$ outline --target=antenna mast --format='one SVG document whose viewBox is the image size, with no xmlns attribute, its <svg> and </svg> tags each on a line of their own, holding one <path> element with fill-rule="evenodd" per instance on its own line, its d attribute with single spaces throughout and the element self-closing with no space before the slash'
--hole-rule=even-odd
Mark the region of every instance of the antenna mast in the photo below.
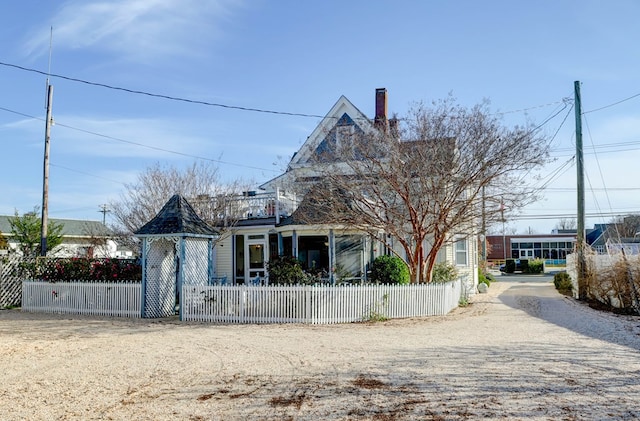
<svg viewBox="0 0 640 421">
<path fill-rule="evenodd" d="M 50 133 L 52 121 L 51 111 L 53 95 L 53 87 L 49 82 L 49 78 L 51 66 L 52 34 L 52 28 L 51 26 L 50 39 L 49 64 L 49 69 L 46 82 L 47 91 L 46 100 L 45 142 L 43 170 L 43 189 L 42 202 L 41 231 L 40 256 L 46 256 L 47 250 L 48 211 L 48 197 L 49 175 L 49 161 L 50 139 Z"/>
</svg>

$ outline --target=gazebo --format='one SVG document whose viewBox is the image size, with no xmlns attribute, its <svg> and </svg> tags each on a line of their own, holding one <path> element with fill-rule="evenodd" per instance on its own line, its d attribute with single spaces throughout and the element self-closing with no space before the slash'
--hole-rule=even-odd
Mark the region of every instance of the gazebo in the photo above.
<svg viewBox="0 0 640 421">
<path fill-rule="evenodd" d="M 136 236 L 142 239 L 142 303 L 141 317 L 146 318 L 155 318 L 173 316 L 176 311 L 176 304 L 180 310 L 182 305 L 181 292 L 183 285 L 207 285 L 214 273 L 214 245 L 219 233 L 200 218 L 189 203 L 182 197 L 176 193 L 153 219 L 135 232 Z M 182 319 L 182 310 L 179 317 Z"/>
</svg>

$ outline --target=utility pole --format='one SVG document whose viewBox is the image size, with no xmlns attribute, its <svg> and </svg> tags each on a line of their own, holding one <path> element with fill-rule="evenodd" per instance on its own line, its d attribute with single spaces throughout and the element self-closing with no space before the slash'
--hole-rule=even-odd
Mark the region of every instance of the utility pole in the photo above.
<svg viewBox="0 0 640 421">
<path fill-rule="evenodd" d="M 48 197 L 49 175 L 49 162 L 50 140 L 50 134 L 52 119 L 51 111 L 53 95 L 53 86 L 48 84 L 47 89 L 46 115 L 45 128 L 45 146 L 44 153 L 43 176 L 42 216 L 41 217 L 41 239 L 40 256 L 46 256 L 47 250 L 47 236 L 48 214 Z"/>
<path fill-rule="evenodd" d="M 101 210 L 97 211 L 103 214 L 103 218 L 102 222 L 104 226 L 106 222 L 106 214 L 110 211 L 107 204 L 100 205 L 100 207 Z"/>
<path fill-rule="evenodd" d="M 583 143 L 582 136 L 580 81 L 575 81 L 574 83 L 576 134 L 577 191 L 577 241 L 576 245 L 577 259 L 577 268 L 578 298 L 584 301 L 587 297 L 587 288 L 585 254 L 585 236 L 584 173 Z"/>
<path fill-rule="evenodd" d="M 484 265 L 486 265 L 487 258 L 486 235 L 486 212 L 485 191 L 485 187 L 483 184 L 482 189 L 482 228 L 481 226 L 482 234 L 482 242 L 481 259 Z"/>
</svg>

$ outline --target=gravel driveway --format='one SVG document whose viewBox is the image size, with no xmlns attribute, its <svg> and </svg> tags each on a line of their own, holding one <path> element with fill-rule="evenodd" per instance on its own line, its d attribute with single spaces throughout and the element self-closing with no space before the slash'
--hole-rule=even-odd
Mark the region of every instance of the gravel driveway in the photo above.
<svg viewBox="0 0 640 421">
<path fill-rule="evenodd" d="M 28 314 L 15 310 L 0 310 L 0 420 L 264 420 L 388 420 L 433 419 L 437 420 L 514 419 L 567 420 L 640 419 L 640 318 L 602 313 L 555 292 L 550 277 L 502 277 L 484 294 L 475 296 L 471 305 L 441 317 L 326 326 L 286 325 L 215 325 L 178 322 L 174 320 L 133 320 Z"/>
</svg>

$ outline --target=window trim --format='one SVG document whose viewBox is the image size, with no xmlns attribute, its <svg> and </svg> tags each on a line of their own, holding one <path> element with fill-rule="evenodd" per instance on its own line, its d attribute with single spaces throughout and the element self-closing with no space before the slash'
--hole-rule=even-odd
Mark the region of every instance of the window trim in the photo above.
<svg viewBox="0 0 640 421">
<path fill-rule="evenodd" d="M 456 240 L 454 244 L 454 256 L 455 266 L 468 266 L 469 262 L 469 254 L 468 243 L 467 238 L 461 238 Z M 459 254 L 464 254 L 464 263 L 459 263 Z M 463 246 L 462 250 L 459 246 Z"/>
</svg>

